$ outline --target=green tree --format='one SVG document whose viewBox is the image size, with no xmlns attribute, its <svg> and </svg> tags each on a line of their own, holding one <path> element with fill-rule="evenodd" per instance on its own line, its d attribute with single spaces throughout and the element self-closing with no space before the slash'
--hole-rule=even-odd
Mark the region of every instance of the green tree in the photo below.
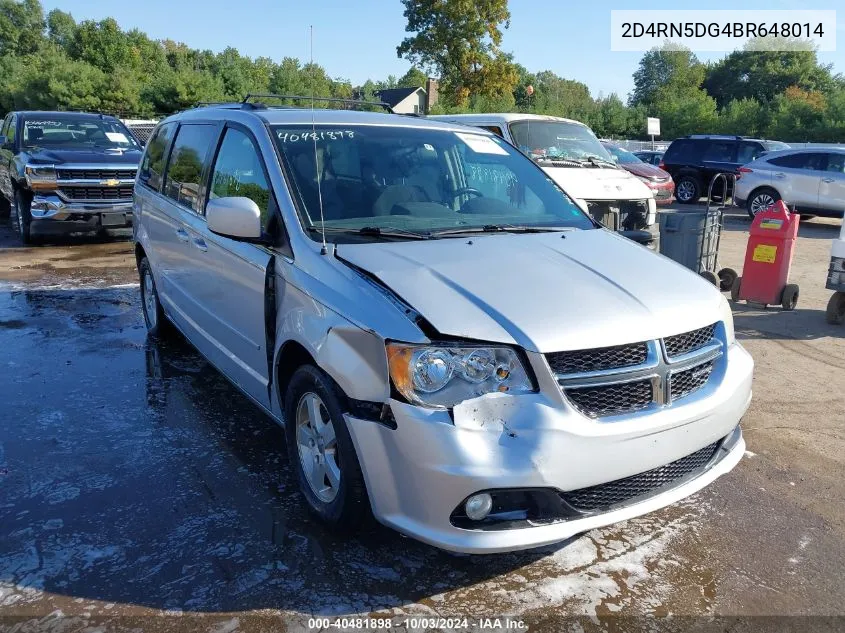
<svg viewBox="0 0 845 633">
<path fill-rule="evenodd" d="M 596 110 L 589 123 L 596 134 L 601 137 L 607 137 L 624 138 L 628 132 L 628 110 L 617 94 L 612 94 L 605 98 L 597 100 Z"/>
<path fill-rule="evenodd" d="M 441 80 L 441 95 L 456 106 L 466 106 L 471 95 L 478 96 L 501 97 L 512 91 L 518 80 L 517 72 L 509 57 L 502 54 L 499 48 L 502 37 L 500 25 L 508 26 L 510 15 L 506 0 L 402 0 L 407 23 L 406 32 L 414 34 L 405 38 L 397 48 L 397 55 L 428 71 L 436 71 Z"/>
<path fill-rule="evenodd" d="M 16 55 L 21 56 L 36 52 L 43 42 L 45 25 L 43 10 L 38 0 L 25 0 L 18 2 L 11 0 L 0 0 L 0 55 Z"/>
<path fill-rule="evenodd" d="M 397 80 L 397 85 L 403 87 L 424 87 L 428 78 L 424 72 L 413 65 L 402 77 Z"/>
<path fill-rule="evenodd" d="M 728 134 L 754 136 L 763 136 L 768 113 L 760 102 L 753 98 L 732 99 L 721 111 L 719 118 L 719 125 L 721 132 Z"/>
<path fill-rule="evenodd" d="M 75 21 L 71 14 L 54 8 L 47 16 L 47 26 L 49 39 L 67 52 L 74 41 L 77 26 Z"/>
<path fill-rule="evenodd" d="M 633 76 L 634 82 L 634 89 L 629 99 L 630 105 L 638 105 L 653 106 L 661 93 L 665 94 L 668 89 L 686 91 L 699 89 L 705 77 L 705 68 L 690 50 L 674 46 L 653 49 L 644 54 Z"/>
</svg>

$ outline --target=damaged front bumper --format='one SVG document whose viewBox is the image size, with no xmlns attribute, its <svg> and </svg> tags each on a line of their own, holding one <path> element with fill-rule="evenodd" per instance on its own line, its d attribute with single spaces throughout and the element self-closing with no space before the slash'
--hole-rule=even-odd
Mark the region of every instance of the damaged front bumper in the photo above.
<svg viewBox="0 0 845 633">
<path fill-rule="evenodd" d="M 526 549 L 558 542 L 585 531 L 651 512 L 685 498 L 734 468 L 746 448 L 738 424 L 750 402 L 753 360 L 738 344 L 730 346 L 724 377 L 707 397 L 667 408 L 644 417 L 605 423 L 581 416 L 562 396 L 538 394 L 515 396 L 493 394 L 467 401 L 449 411 L 425 409 L 393 400 L 390 404 L 396 422 L 395 428 L 349 415 L 345 416 L 357 451 L 375 516 L 383 523 L 407 535 L 447 550 L 471 553 L 490 553 Z M 560 498 L 562 511 L 533 521 L 512 513 L 499 523 L 479 523 L 477 529 L 455 517 L 467 497 L 485 491 L 541 491 L 546 498 Z M 712 452 L 695 470 L 642 494 L 597 510 L 569 512 L 568 494 L 618 483 L 650 471 L 667 469 L 712 447 Z"/>
</svg>

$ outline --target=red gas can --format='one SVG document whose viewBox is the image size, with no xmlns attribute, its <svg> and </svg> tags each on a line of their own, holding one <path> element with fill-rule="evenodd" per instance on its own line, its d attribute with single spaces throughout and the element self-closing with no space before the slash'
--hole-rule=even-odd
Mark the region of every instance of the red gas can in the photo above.
<svg viewBox="0 0 845 633">
<path fill-rule="evenodd" d="M 758 214 L 753 221 L 747 246 L 742 277 L 738 278 L 731 289 L 733 300 L 741 299 L 766 305 L 780 303 L 785 310 L 795 309 L 798 298 L 798 285 L 787 284 L 796 239 L 798 231 L 800 216 L 790 212 L 782 200 Z"/>
</svg>

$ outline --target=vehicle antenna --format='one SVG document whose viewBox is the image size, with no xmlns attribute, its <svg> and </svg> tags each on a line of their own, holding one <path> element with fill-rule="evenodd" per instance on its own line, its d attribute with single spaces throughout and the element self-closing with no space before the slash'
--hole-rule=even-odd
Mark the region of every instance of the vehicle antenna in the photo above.
<svg viewBox="0 0 845 633">
<path fill-rule="evenodd" d="M 317 181 L 319 211 L 320 215 L 320 224 L 322 243 L 321 254 L 326 256 L 328 252 L 325 231 L 323 203 L 321 188 L 321 180 L 320 167 L 318 159 L 315 120 L 315 85 L 313 53 L 313 24 L 310 27 L 310 49 L 311 71 L 311 108 L 312 138 L 314 146 L 314 151 L 315 169 Z"/>
</svg>

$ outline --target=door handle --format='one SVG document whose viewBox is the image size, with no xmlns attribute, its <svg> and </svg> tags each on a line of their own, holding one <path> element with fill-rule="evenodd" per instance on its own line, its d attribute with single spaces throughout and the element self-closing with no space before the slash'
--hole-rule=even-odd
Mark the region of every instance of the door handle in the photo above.
<svg viewBox="0 0 845 633">
<path fill-rule="evenodd" d="M 784 173 L 778 172 L 779 173 L 775 173 L 774 176 L 779 179 L 785 178 L 786 177 Z"/>
<path fill-rule="evenodd" d="M 822 178 L 822 182 L 826 183 L 830 183 L 834 182 L 834 180 L 833 178 L 825 177 L 827 178 Z"/>
<path fill-rule="evenodd" d="M 176 234 L 180 241 L 184 242 L 188 242 L 190 238 L 190 237 L 186 231 L 180 228 L 175 231 Z"/>
<path fill-rule="evenodd" d="M 206 242 L 201 238 L 193 238 L 193 245 L 202 252 L 206 252 L 208 248 Z"/>
</svg>

